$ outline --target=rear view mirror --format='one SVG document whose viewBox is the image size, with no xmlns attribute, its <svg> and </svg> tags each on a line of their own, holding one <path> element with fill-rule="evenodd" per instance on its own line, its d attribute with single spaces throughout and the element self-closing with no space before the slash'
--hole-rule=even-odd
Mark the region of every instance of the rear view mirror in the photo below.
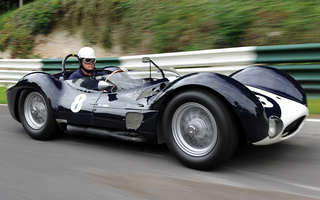
<svg viewBox="0 0 320 200">
<path fill-rule="evenodd" d="M 161 73 L 163 78 L 165 78 L 165 76 L 162 69 L 155 64 L 150 58 L 151 57 L 143 57 L 142 59 L 142 63 L 150 63 L 150 79 L 151 77 L 151 62 L 158 70 L 159 68 L 159 70 Z"/>
<path fill-rule="evenodd" d="M 142 63 L 146 63 L 150 62 L 150 57 L 143 57 L 142 59 Z"/>
</svg>

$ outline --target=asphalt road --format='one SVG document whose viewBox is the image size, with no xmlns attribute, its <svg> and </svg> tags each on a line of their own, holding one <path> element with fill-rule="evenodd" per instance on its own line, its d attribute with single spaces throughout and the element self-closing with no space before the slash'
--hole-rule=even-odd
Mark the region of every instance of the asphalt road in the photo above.
<svg viewBox="0 0 320 200">
<path fill-rule="evenodd" d="M 165 145 L 156 146 L 145 144 L 139 144 L 110 140 L 106 140 L 77 136 L 67 135 L 54 140 L 44 142 L 31 139 L 19 123 L 12 119 L 6 106 L 2 105 L 0 109 L 0 200 L 38 200 L 42 199 L 51 200 L 64 199 L 62 200 L 103 199 L 121 200 L 128 199 L 182 199 L 186 200 L 203 199 L 305 199 L 320 199 L 320 121 L 307 121 L 300 134 L 289 140 L 279 144 L 269 146 L 240 148 L 233 157 L 222 166 L 212 171 L 196 171 L 182 166 L 170 153 Z"/>
</svg>

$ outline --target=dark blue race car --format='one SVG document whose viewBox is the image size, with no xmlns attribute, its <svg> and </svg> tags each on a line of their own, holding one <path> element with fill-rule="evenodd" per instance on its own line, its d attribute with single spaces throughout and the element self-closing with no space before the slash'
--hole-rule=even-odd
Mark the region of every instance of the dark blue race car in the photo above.
<svg viewBox="0 0 320 200">
<path fill-rule="evenodd" d="M 28 134 L 33 138 L 39 140 L 46 140 L 58 135 L 62 131 L 68 133 L 110 137 L 137 142 L 147 142 L 156 144 L 165 143 L 178 160 L 188 167 L 199 169 L 210 169 L 221 164 L 233 154 L 240 142 L 248 142 L 255 145 L 266 145 L 286 140 L 298 132 L 308 114 L 306 95 L 300 85 L 290 76 L 279 70 L 264 66 L 255 66 L 246 68 L 228 76 L 220 74 L 207 72 L 194 73 L 172 79 L 166 78 L 163 70 L 148 58 L 143 58 L 143 63 L 152 63 L 161 72 L 161 78 L 150 77 L 144 78 L 132 78 L 127 71 L 120 68 L 107 67 L 98 71 L 96 76 L 74 80 L 67 80 L 72 71 L 65 71 L 65 63 L 68 57 L 77 56 L 71 53 L 63 60 L 61 73 L 49 74 L 42 72 L 36 72 L 26 75 L 14 86 L 7 90 L 7 102 L 12 117 L 21 123 Z"/>
</svg>

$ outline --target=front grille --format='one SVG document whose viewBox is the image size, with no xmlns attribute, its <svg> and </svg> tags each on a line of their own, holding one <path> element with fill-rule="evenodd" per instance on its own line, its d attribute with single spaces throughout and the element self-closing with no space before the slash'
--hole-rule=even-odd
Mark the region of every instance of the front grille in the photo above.
<svg viewBox="0 0 320 200">
<path fill-rule="evenodd" d="M 282 137 L 286 137 L 290 135 L 296 131 L 297 131 L 299 127 L 305 118 L 305 116 L 302 117 L 296 120 L 286 127 L 286 128 L 283 132 Z"/>
</svg>

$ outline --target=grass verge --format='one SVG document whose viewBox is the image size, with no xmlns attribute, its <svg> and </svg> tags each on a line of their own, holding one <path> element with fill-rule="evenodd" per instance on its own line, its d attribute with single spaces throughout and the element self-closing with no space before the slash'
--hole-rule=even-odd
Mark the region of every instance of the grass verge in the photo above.
<svg viewBox="0 0 320 200">
<path fill-rule="evenodd" d="M 6 89 L 8 88 L 4 87 L 0 87 L 0 104 L 6 104 L 7 103 L 6 96 Z"/>
<path fill-rule="evenodd" d="M 308 104 L 310 115 L 315 117 L 320 118 L 320 99 L 308 99 Z"/>
</svg>

